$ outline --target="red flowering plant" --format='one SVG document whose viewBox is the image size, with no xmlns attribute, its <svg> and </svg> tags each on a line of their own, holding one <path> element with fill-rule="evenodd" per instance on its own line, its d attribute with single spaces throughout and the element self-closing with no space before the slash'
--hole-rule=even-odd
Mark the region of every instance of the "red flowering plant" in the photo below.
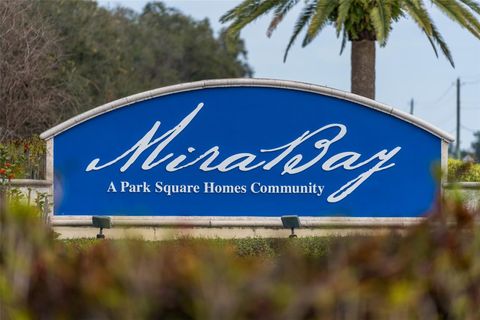
<svg viewBox="0 0 480 320">
<path fill-rule="evenodd" d="M 9 149 L 10 149 L 8 145 L 1 144 L 0 147 L 0 185 L 7 185 L 11 180 L 16 178 L 19 172 L 19 165 L 18 167 L 19 160 L 17 157 L 13 157 Z"/>
<path fill-rule="evenodd" d="M 45 155 L 46 149 L 45 142 L 38 137 L 33 137 L 13 140 L 0 144 L 0 185 L 7 185 L 11 179 L 44 179 Z"/>
</svg>

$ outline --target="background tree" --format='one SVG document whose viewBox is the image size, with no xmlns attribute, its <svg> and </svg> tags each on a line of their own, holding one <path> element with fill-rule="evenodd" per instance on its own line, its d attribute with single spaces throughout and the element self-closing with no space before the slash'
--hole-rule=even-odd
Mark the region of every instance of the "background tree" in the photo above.
<svg viewBox="0 0 480 320">
<path fill-rule="evenodd" d="M 142 37 L 141 43 L 137 43 L 137 48 L 142 54 L 142 60 L 139 74 L 147 76 L 146 82 L 175 83 L 213 78 L 238 77 L 252 76 L 252 72 L 246 61 L 247 53 L 243 41 L 226 38 L 223 32 L 215 39 L 208 19 L 196 21 L 174 9 L 165 7 L 162 3 L 148 3 L 138 18 L 138 23 Z M 148 48 L 144 48 L 145 44 L 149 44 Z"/>
<path fill-rule="evenodd" d="M 252 71 L 246 61 L 247 54 L 243 41 L 226 37 L 223 32 L 215 36 L 207 19 L 198 21 L 158 2 L 148 3 L 141 14 L 121 7 L 110 10 L 100 7 L 96 2 L 75 0 L 40 1 L 26 0 L 0 0 L 0 141 L 11 138 L 37 134 L 57 123 L 86 110 L 128 95 L 176 83 L 215 78 L 246 77 L 251 76 Z"/>
<path fill-rule="evenodd" d="M 208 20 L 198 21 L 158 2 L 149 2 L 141 13 L 120 7 L 110 10 L 100 7 L 94 2 L 87 2 L 79 0 L 59 0 L 37 2 L 39 11 L 58 33 L 62 39 L 61 43 L 66 57 L 62 65 L 62 77 L 68 80 L 68 90 L 76 99 L 76 113 L 131 94 L 171 84 L 214 78 L 242 77 L 251 76 L 252 72 L 246 61 L 247 54 L 242 40 L 236 39 L 227 47 L 223 36 L 215 37 Z"/>
<path fill-rule="evenodd" d="M 68 104 L 70 100 L 69 94 L 59 86 L 56 79 L 59 62 L 60 53 L 58 40 L 54 31 L 46 25 L 42 19 L 33 13 L 32 3 L 21 0 L 1 0 L 0 5 L 0 142 L 19 136 L 42 130 L 55 121 L 57 117 L 62 116 L 59 106 Z"/>
<path fill-rule="evenodd" d="M 375 95 L 375 43 L 385 46 L 392 28 L 392 24 L 402 18 L 409 16 L 426 35 L 438 57 L 437 51 L 439 48 L 453 66 L 453 60 L 448 47 L 431 18 L 423 1 L 419 0 L 309 0 L 302 1 L 296 0 L 245 0 L 220 18 L 222 23 L 231 22 L 228 29 L 230 35 L 237 36 L 242 29 L 256 19 L 268 13 L 272 13 L 273 17 L 267 31 L 269 37 L 291 9 L 301 2 L 304 6 L 298 18 L 285 52 L 284 61 L 287 57 L 288 51 L 302 31 L 306 30 L 302 43 L 303 48 L 311 43 L 324 28 L 329 25 L 334 25 L 338 37 L 342 37 L 341 54 L 348 39 L 352 43 L 351 56 L 351 92 L 374 99 Z M 465 28 L 475 36 L 480 39 L 480 23 L 473 14 L 480 14 L 480 7 L 478 3 L 472 0 L 432 0 L 431 2 L 452 20 Z"/>
</svg>

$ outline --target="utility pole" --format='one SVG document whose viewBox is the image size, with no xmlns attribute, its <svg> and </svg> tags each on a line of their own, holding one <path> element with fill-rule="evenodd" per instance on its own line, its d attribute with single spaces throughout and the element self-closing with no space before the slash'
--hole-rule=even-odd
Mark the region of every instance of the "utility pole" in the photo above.
<svg viewBox="0 0 480 320">
<path fill-rule="evenodd" d="M 414 101 L 413 97 L 410 101 L 410 114 L 413 115 L 414 113 Z"/>
<path fill-rule="evenodd" d="M 456 86 L 457 90 L 457 103 L 456 108 L 457 106 L 456 114 L 457 112 L 456 135 L 456 158 L 460 160 L 461 155 L 460 146 L 460 127 L 461 129 L 460 116 L 461 116 L 460 109 L 461 104 L 460 99 L 460 89 L 461 85 L 460 78 L 457 78 Z"/>
</svg>

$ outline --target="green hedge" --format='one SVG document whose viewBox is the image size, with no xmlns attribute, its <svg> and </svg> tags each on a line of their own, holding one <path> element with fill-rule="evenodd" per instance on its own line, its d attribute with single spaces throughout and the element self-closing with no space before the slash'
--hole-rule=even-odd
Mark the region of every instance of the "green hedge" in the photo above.
<svg viewBox="0 0 480 320">
<path fill-rule="evenodd" d="M 461 205 L 447 203 L 440 212 L 434 213 L 423 223 L 399 235 L 387 234 L 369 237 L 285 239 L 199 240 L 186 239 L 160 242 L 128 241 L 56 241 L 50 230 L 46 228 L 31 209 L 20 207 L 0 211 L 0 318 L 11 319 L 335 319 L 480 319 L 479 297 L 480 287 L 480 234 L 472 213 L 466 211 Z"/>
<path fill-rule="evenodd" d="M 468 162 L 466 163 L 462 161 L 454 159 L 448 159 L 448 182 L 480 182 L 480 164 L 476 163 L 472 163 Z"/>
</svg>

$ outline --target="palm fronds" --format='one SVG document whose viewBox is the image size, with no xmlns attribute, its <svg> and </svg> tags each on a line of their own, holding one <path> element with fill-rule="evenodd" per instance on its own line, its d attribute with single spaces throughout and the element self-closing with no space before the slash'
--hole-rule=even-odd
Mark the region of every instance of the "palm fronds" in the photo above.
<svg viewBox="0 0 480 320">
<path fill-rule="evenodd" d="M 461 26 L 465 28 L 471 32 L 474 36 L 480 39 L 480 23 L 471 12 L 469 9 L 457 1 L 447 0 L 432 0 L 433 3 L 446 15 L 451 19 L 456 22 Z"/>
<path fill-rule="evenodd" d="M 241 30 L 247 25 L 256 19 L 263 15 L 268 13 L 269 11 L 280 3 L 279 0 L 245 0 L 239 5 L 229 11 L 219 19 L 223 23 L 233 21 L 231 25 L 228 28 L 228 33 L 234 36 L 238 35 Z"/>
<path fill-rule="evenodd" d="M 282 0 L 276 8 L 274 12 L 273 18 L 267 30 L 267 36 L 270 37 L 277 27 L 283 20 L 286 15 L 300 0 Z"/>
<path fill-rule="evenodd" d="M 285 61 L 292 46 L 301 33 L 306 32 L 301 46 L 308 46 L 327 25 L 333 25 L 336 30 L 337 37 L 342 37 L 341 53 L 344 48 L 347 40 L 377 40 L 381 46 L 386 45 L 393 23 L 403 17 L 409 16 L 425 34 L 432 45 L 434 52 L 438 57 L 438 48 L 453 66 L 453 61 L 451 53 L 446 43 L 434 23 L 425 6 L 425 1 L 418 0 L 278 0 L 245 0 L 221 17 L 221 22 L 232 22 L 228 28 L 229 33 L 236 36 L 244 27 L 261 16 L 273 12 L 273 17 L 267 29 L 267 35 L 270 37 L 289 12 L 299 3 L 303 3 L 303 7 L 295 25 L 285 51 L 284 60 Z M 473 0 L 431 0 L 431 3 L 447 16 L 476 37 L 480 39 L 480 22 L 477 17 L 480 13 L 480 4 Z"/>
<path fill-rule="evenodd" d="M 391 5 L 390 1 L 376 0 L 375 5 L 370 11 L 370 17 L 374 28 L 376 33 L 376 37 L 382 47 L 385 45 L 390 31 L 392 22 Z"/>
<path fill-rule="evenodd" d="M 316 8 L 313 14 L 310 22 L 304 39 L 301 45 L 304 47 L 310 43 L 326 25 L 330 22 L 329 18 L 334 10 L 336 9 L 337 5 L 336 1 L 326 0 L 318 0 L 316 4 Z"/>
<path fill-rule="evenodd" d="M 289 50 L 294 43 L 296 39 L 305 26 L 306 26 L 311 18 L 312 15 L 315 10 L 315 3 L 310 3 L 309 5 L 305 6 L 295 25 L 293 33 L 286 48 L 283 60 L 285 62 L 287 58 Z"/>
</svg>

